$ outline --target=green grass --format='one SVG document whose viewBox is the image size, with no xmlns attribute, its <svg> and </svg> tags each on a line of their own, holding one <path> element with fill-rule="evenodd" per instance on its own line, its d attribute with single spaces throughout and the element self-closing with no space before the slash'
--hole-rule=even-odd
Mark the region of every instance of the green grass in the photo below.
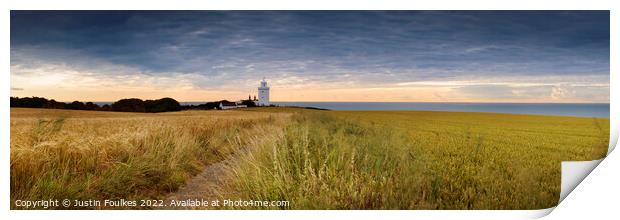
<svg viewBox="0 0 620 220">
<path fill-rule="evenodd" d="M 224 197 L 260 200 L 289 200 L 293 209 L 541 209 L 557 205 L 560 189 L 560 162 L 566 160 L 590 160 L 603 158 L 607 150 L 609 130 L 609 119 L 603 119 L 476 113 L 423 112 L 409 111 L 299 111 L 292 123 L 231 169 L 231 183 Z"/>
</svg>

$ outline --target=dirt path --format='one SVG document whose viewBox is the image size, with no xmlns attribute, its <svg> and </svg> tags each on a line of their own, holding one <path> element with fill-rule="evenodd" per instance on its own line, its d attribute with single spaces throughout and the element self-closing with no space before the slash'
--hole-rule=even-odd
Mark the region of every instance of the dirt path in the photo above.
<svg viewBox="0 0 620 220">
<path fill-rule="evenodd" d="M 164 204 L 169 205 L 172 200 L 178 201 L 197 200 L 213 201 L 220 198 L 219 192 L 222 186 L 227 183 L 227 169 L 236 163 L 245 155 L 250 154 L 252 150 L 252 146 L 244 146 L 231 155 L 227 156 L 227 158 L 219 162 L 206 166 L 202 172 L 188 180 L 185 185 L 181 187 L 176 191 L 172 192 L 165 196 Z M 210 207 L 199 207 L 168 206 L 164 207 L 157 207 L 163 209 L 205 209 Z M 272 134 L 279 133 L 278 130 L 282 128 L 282 126 L 273 126 L 263 132 L 267 134 Z M 252 143 L 251 145 L 259 146 L 261 141 Z M 287 119 L 291 115 L 286 115 Z"/>
<path fill-rule="evenodd" d="M 217 190 L 223 182 L 223 177 L 225 174 L 225 164 L 234 158 L 229 158 L 229 159 L 207 166 L 201 173 L 193 177 L 183 186 L 176 191 L 167 195 L 164 200 L 164 204 L 170 204 L 171 200 L 182 201 L 190 199 L 192 200 L 196 199 L 201 200 L 201 199 L 209 201 L 217 199 Z M 201 207 L 165 207 L 162 209 L 204 209 Z"/>
<path fill-rule="evenodd" d="M 212 201 L 218 199 L 218 190 L 225 182 L 227 164 L 231 164 L 238 160 L 241 156 L 249 153 L 250 149 L 249 147 L 243 147 L 236 153 L 228 156 L 225 160 L 206 166 L 202 172 L 188 180 L 185 185 L 181 187 L 176 191 L 168 194 L 164 199 L 164 204 L 169 205 L 172 200 L 179 201 L 194 200 L 198 199 L 199 200 Z M 170 206 L 158 207 L 161 209 L 204 209 L 209 207 Z"/>
</svg>

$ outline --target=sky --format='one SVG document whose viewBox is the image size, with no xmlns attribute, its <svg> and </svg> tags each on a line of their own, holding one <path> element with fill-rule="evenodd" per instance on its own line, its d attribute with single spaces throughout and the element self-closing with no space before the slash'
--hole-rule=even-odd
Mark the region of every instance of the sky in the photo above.
<svg viewBox="0 0 620 220">
<path fill-rule="evenodd" d="M 265 77 L 271 89 L 271 101 L 349 101 L 372 102 L 503 102 L 554 103 L 609 102 L 610 66 L 609 11 L 11 11 L 10 74 L 12 96 L 38 96 L 64 101 L 113 101 L 124 98 L 154 99 L 168 97 L 183 101 L 237 100 L 255 95 L 261 79 Z"/>
</svg>

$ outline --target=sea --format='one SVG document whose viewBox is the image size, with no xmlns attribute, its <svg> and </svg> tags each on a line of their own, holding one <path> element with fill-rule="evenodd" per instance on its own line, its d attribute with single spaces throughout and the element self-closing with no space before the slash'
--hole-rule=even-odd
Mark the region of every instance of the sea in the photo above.
<svg viewBox="0 0 620 220">
<path fill-rule="evenodd" d="M 609 103 L 515 103 L 450 103 L 428 102 L 270 102 L 278 106 L 286 106 L 309 107 L 333 110 L 412 110 L 435 111 L 466 112 L 483 112 L 498 113 L 521 114 L 564 116 L 589 117 L 598 118 L 610 118 L 610 107 Z M 206 102 L 180 102 L 181 105 L 195 105 L 207 103 Z M 110 104 L 113 102 L 95 102 L 100 105 L 106 104 Z"/>
<path fill-rule="evenodd" d="M 413 110 L 436 111 L 465 112 L 484 112 L 499 113 L 524 114 L 563 116 L 589 117 L 600 118 L 610 118 L 610 107 L 609 103 L 589 103 L 585 104 L 579 103 L 456 103 L 402 102 L 272 102 L 273 104 L 281 106 L 289 106 L 310 107 L 334 110 Z"/>
</svg>

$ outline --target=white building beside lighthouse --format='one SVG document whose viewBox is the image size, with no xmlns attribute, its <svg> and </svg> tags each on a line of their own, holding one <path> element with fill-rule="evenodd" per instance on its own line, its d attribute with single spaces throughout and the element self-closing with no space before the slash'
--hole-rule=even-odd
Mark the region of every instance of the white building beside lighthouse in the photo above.
<svg viewBox="0 0 620 220">
<path fill-rule="evenodd" d="M 258 106 L 268 106 L 270 105 L 269 98 L 269 88 L 265 79 L 264 77 L 263 80 L 261 82 L 260 87 L 258 87 Z"/>
</svg>

